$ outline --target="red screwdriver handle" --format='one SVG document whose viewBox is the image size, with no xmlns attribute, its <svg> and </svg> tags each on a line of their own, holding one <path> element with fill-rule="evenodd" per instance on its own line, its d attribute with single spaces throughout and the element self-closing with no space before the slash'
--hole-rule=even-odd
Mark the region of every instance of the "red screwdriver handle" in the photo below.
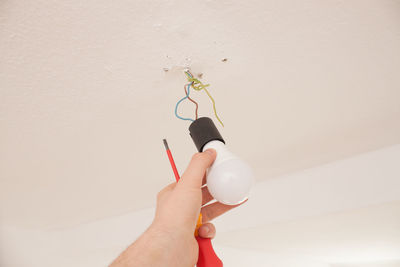
<svg viewBox="0 0 400 267">
<path fill-rule="evenodd" d="M 199 267 L 222 267 L 223 265 L 222 261 L 221 261 L 215 253 L 213 248 L 212 246 L 211 239 L 207 238 L 203 238 L 198 236 L 196 237 L 199 247 L 199 252 L 198 261 L 196 266 Z"/>
</svg>

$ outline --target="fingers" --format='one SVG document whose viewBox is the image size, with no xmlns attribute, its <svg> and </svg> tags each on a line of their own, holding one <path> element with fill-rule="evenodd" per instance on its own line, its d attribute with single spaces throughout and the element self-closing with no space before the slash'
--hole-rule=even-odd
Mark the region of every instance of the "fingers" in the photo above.
<svg viewBox="0 0 400 267">
<path fill-rule="evenodd" d="M 178 184 L 180 184 L 182 187 L 199 189 L 202 185 L 202 181 L 207 169 L 211 166 L 214 161 L 216 157 L 216 153 L 214 149 L 209 149 L 204 152 L 200 153 L 196 153 L 192 158 L 192 159 Z"/>
<path fill-rule="evenodd" d="M 201 210 L 203 223 L 204 222 L 207 222 L 223 214 L 232 209 L 241 205 L 247 201 L 247 200 L 237 205 L 226 205 L 219 202 L 216 202 L 203 207 Z"/>
<path fill-rule="evenodd" d="M 211 223 L 205 223 L 198 229 L 198 233 L 200 237 L 205 238 L 214 238 L 216 234 L 216 230 L 214 225 Z"/>
<path fill-rule="evenodd" d="M 206 204 L 212 200 L 214 199 L 212 195 L 210 193 L 207 187 L 205 186 L 206 187 L 202 187 L 202 206 Z"/>
<path fill-rule="evenodd" d="M 207 181 L 206 178 L 206 174 L 204 174 L 202 181 L 202 185 L 205 185 Z"/>
</svg>

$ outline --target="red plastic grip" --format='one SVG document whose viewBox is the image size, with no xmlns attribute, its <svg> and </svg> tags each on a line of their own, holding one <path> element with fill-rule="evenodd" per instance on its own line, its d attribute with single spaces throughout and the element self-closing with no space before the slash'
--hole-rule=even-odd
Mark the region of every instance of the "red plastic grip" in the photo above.
<svg viewBox="0 0 400 267">
<path fill-rule="evenodd" d="M 196 237 L 199 247 L 199 252 L 198 261 L 196 266 L 199 267 L 222 267 L 223 265 L 222 261 L 221 261 L 215 253 L 213 248 L 212 246 L 211 239 L 206 238 L 202 238 L 198 236 Z"/>
</svg>

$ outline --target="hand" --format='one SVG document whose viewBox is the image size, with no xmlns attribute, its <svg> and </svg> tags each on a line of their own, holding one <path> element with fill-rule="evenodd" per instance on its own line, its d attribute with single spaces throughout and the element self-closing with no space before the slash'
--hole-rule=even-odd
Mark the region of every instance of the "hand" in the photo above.
<svg viewBox="0 0 400 267">
<path fill-rule="evenodd" d="M 178 183 L 172 183 L 159 192 L 157 198 L 157 204 L 155 217 L 153 222 L 146 232 L 124 252 L 119 256 L 111 266 L 113 267 L 128 266 L 158 266 L 191 267 L 196 264 L 198 256 L 198 246 L 194 233 L 200 210 L 202 214 L 202 221 L 203 225 L 199 228 L 199 236 L 206 238 L 213 238 L 215 235 L 215 227 L 209 221 L 237 206 L 231 206 L 216 202 L 206 205 L 213 199 L 206 186 L 202 187 L 205 183 L 206 170 L 211 166 L 215 159 L 217 153 L 212 148 L 202 153 L 196 153 Z"/>
</svg>

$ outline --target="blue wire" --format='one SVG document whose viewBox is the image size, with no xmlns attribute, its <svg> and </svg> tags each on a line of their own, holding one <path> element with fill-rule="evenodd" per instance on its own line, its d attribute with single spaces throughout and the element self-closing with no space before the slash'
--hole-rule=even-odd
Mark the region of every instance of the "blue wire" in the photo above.
<svg viewBox="0 0 400 267">
<path fill-rule="evenodd" d="M 190 92 L 190 88 L 193 83 L 193 82 L 189 84 L 188 83 L 187 91 L 187 95 L 183 98 L 178 101 L 175 107 L 175 116 L 180 119 L 183 120 L 191 121 L 194 122 L 194 120 L 190 118 L 184 118 L 178 115 L 178 112 L 177 112 L 179 104 L 186 99 L 188 99 Z"/>
</svg>

